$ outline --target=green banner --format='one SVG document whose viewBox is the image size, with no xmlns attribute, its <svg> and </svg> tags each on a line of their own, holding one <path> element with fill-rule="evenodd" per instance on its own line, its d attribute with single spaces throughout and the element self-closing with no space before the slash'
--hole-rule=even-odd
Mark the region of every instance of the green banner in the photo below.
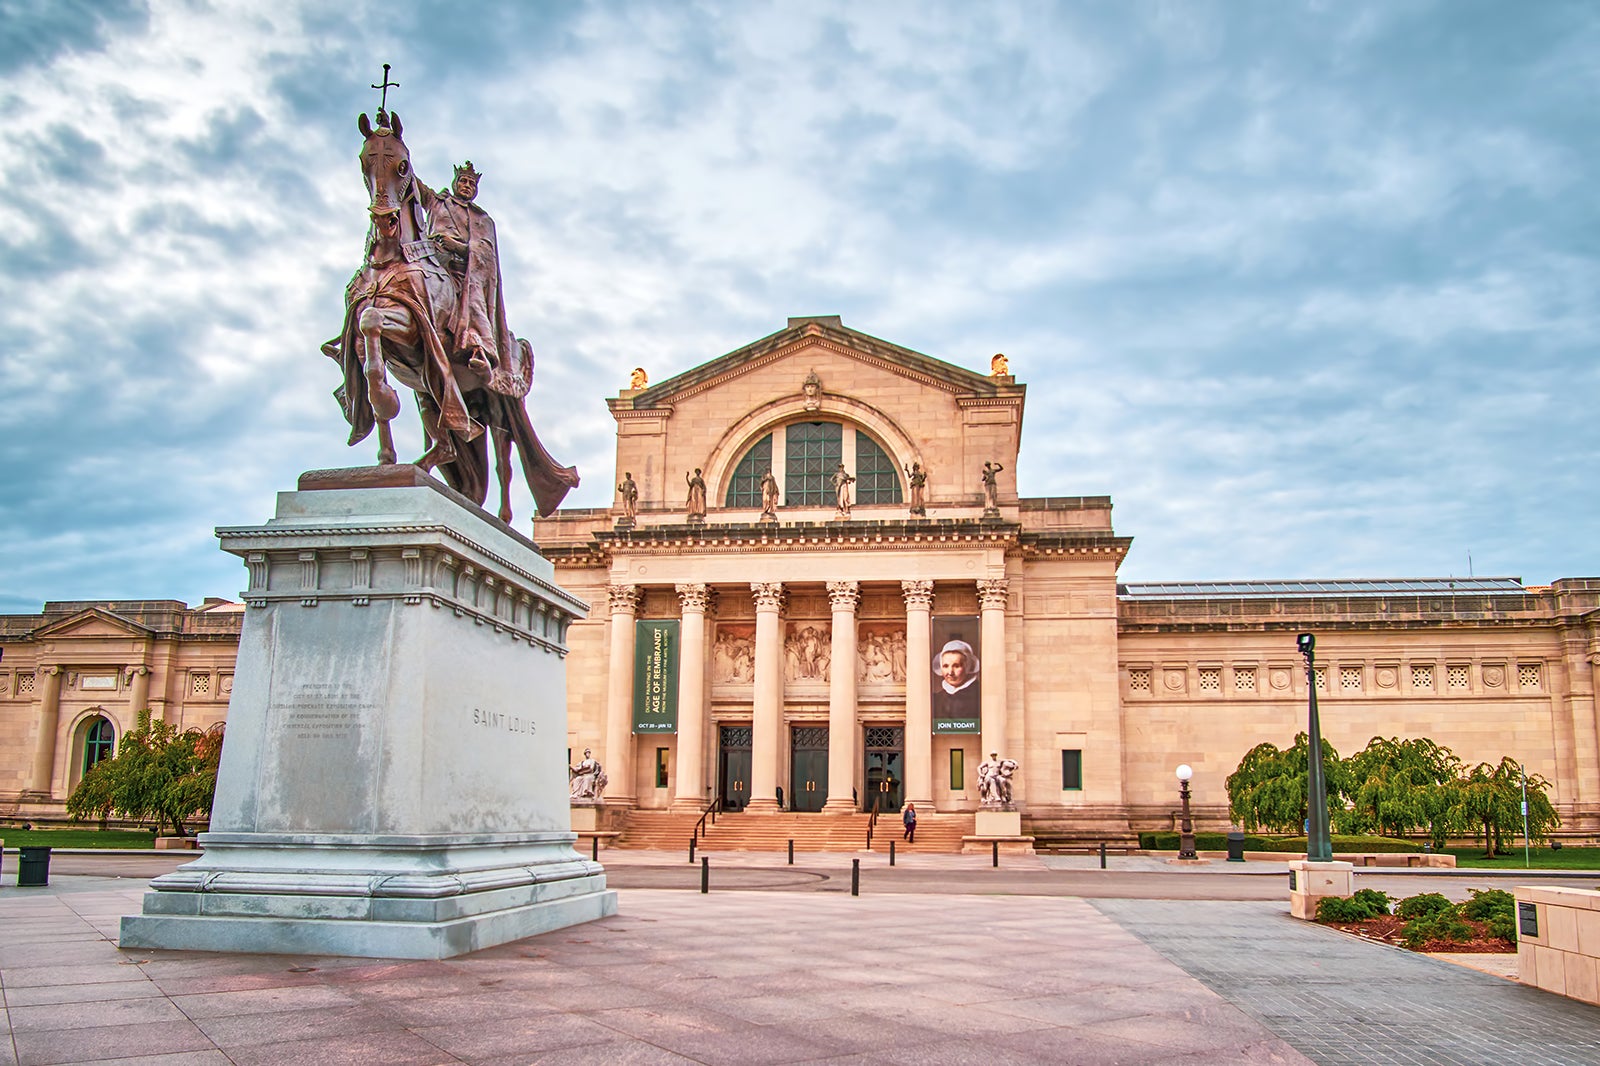
<svg viewBox="0 0 1600 1066">
<path fill-rule="evenodd" d="M 667 734 L 676 732 L 679 640 L 680 623 L 676 620 L 638 620 L 636 626 L 633 733 L 638 734 Z"/>
</svg>

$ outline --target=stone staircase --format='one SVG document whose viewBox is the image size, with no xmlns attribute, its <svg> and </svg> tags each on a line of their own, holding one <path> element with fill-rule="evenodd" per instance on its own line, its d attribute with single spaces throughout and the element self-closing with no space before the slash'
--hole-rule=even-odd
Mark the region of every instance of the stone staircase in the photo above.
<svg viewBox="0 0 1600 1066">
<path fill-rule="evenodd" d="M 697 847 L 709 851 L 785 851 L 791 839 L 797 852 L 848 852 L 865 850 L 870 815 L 863 813 L 835 814 L 789 812 L 772 814 L 719 813 L 715 825 L 709 824 Z M 873 835 L 872 852 L 886 853 L 892 839 L 899 853 L 960 853 L 963 837 L 974 833 L 973 814 L 919 812 L 916 844 L 907 844 L 902 838 L 903 828 L 899 813 L 880 816 Z M 695 814 L 637 810 L 629 812 L 624 828 L 613 846 L 624 848 L 682 850 L 686 853 L 699 816 Z"/>
</svg>

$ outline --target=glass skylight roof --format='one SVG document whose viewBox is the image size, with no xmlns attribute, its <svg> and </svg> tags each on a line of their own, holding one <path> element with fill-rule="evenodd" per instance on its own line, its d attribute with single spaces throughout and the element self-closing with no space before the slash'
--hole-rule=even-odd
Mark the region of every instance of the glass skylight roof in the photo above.
<svg viewBox="0 0 1600 1066">
<path fill-rule="evenodd" d="M 1128 599 L 1312 597 L 1319 596 L 1453 595 L 1495 593 L 1519 593 L 1525 591 L 1520 578 L 1512 577 L 1371 579 L 1274 581 L 1125 583 L 1118 585 L 1118 596 Z"/>
</svg>

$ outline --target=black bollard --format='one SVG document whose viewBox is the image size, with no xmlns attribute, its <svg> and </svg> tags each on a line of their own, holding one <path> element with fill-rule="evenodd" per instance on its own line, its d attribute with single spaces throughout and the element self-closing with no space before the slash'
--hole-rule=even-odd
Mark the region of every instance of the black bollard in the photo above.
<svg viewBox="0 0 1600 1066">
<path fill-rule="evenodd" d="M 852 859 L 852 871 L 851 892 L 852 896 L 859 896 L 860 866 L 860 858 Z"/>
<path fill-rule="evenodd" d="M 892 867 L 896 865 L 896 842 L 891 839 L 889 849 L 889 865 Z"/>
<path fill-rule="evenodd" d="M 993 867 L 998 868 L 999 862 L 999 850 L 998 841 L 992 841 L 992 863 Z"/>
<path fill-rule="evenodd" d="M 598 857 L 599 845 L 598 834 L 592 837 L 592 860 L 598 862 Z"/>
<path fill-rule="evenodd" d="M 692 836 L 689 848 L 689 856 L 688 860 L 692 865 L 695 860 L 695 856 L 697 840 L 697 836 Z"/>
<path fill-rule="evenodd" d="M 1106 843 L 1101 841 L 1099 848 L 1100 869 L 1107 869 L 1107 860 Z"/>
<path fill-rule="evenodd" d="M 709 890 L 709 857 L 701 856 L 701 885 L 700 890 L 702 894 L 707 894 Z"/>
<path fill-rule="evenodd" d="M 794 842 L 792 838 L 788 842 L 788 865 L 794 865 Z"/>
</svg>

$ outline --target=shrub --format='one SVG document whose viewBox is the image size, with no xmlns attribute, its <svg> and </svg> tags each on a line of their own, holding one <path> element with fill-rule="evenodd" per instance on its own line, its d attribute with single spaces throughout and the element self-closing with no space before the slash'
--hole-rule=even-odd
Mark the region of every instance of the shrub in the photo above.
<svg viewBox="0 0 1600 1066">
<path fill-rule="evenodd" d="M 1517 924 L 1513 915 L 1509 913 L 1502 914 L 1497 912 L 1483 920 L 1483 924 L 1490 935 L 1513 944 L 1517 944 Z"/>
<path fill-rule="evenodd" d="M 1512 893 L 1497 889 L 1485 890 L 1471 889 L 1472 898 L 1461 906 L 1461 913 L 1463 917 L 1471 920 L 1487 922 L 1498 916 L 1503 916 L 1509 920 L 1515 915 L 1515 898 Z"/>
<path fill-rule="evenodd" d="M 1329 922 L 1346 922 L 1361 921 L 1388 913 L 1388 897 L 1383 893 L 1368 888 L 1351 897 L 1324 897 L 1318 900 L 1316 916 L 1318 921 Z"/>
<path fill-rule="evenodd" d="M 1454 905 L 1444 895 L 1437 893 L 1425 893 L 1403 899 L 1395 909 L 1396 916 L 1408 920 L 1426 917 L 1455 909 Z"/>
<path fill-rule="evenodd" d="M 1367 888 L 1358 890 L 1350 898 L 1376 910 L 1373 916 L 1386 915 L 1391 911 L 1391 899 L 1386 893 L 1375 889 Z"/>
<path fill-rule="evenodd" d="M 1401 934 L 1407 946 L 1417 950 L 1430 941 L 1463 942 L 1473 938 L 1474 930 L 1463 921 L 1454 905 L 1449 905 L 1447 909 L 1415 918 L 1403 927 Z"/>
</svg>

